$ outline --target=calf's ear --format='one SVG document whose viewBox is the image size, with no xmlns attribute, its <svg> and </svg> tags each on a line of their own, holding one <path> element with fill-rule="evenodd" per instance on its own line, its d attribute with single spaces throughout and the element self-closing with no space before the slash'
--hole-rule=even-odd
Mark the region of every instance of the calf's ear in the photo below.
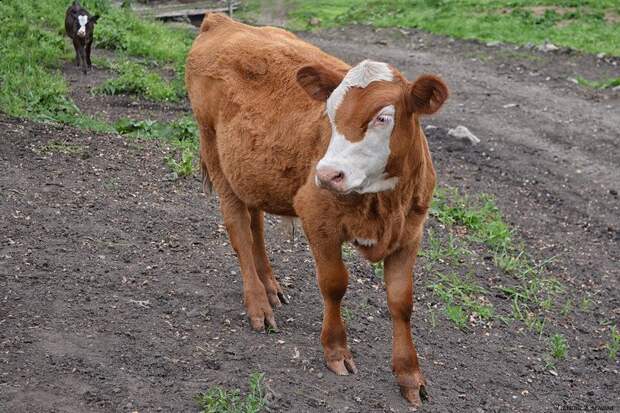
<svg viewBox="0 0 620 413">
<path fill-rule="evenodd" d="M 408 108 L 411 113 L 426 114 L 432 114 L 438 111 L 446 100 L 449 94 L 447 86 L 439 77 L 432 75 L 422 75 L 416 79 L 414 83 L 411 85 L 407 102 Z"/>
<path fill-rule="evenodd" d="M 96 14 L 90 18 L 90 22 L 91 20 L 93 24 L 98 22 L 98 21 L 100 17 L 98 14 Z"/>
<path fill-rule="evenodd" d="M 306 92 L 309 96 L 316 100 L 323 101 L 327 100 L 333 91 L 342 81 L 344 77 L 344 74 L 324 67 L 324 66 L 318 64 L 314 65 L 305 66 L 298 70 L 296 78 L 298 83 Z"/>
</svg>

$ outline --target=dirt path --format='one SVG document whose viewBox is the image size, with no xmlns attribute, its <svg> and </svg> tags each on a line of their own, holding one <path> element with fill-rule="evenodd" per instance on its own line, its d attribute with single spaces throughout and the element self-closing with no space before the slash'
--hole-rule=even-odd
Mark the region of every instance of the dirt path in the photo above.
<svg viewBox="0 0 620 413">
<path fill-rule="evenodd" d="M 268 245 L 274 267 L 293 303 L 276 311 L 282 333 L 266 335 L 252 333 L 244 316 L 237 264 L 221 224 L 216 200 L 206 200 L 196 179 L 168 182 L 162 158 L 169 151 L 162 142 L 128 141 L 116 136 L 95 135 L 66 127 L 36 124 L 0 116 L 0 295 L 0 411 L 21 412 L 42 411 L 194 411 L 193 395 L 215 384 L 245 390 L 250 372 L 265 372 L 270 411 L 406 411 L 390 372 L 390 325 L 382 282 L 365 262 L 350 257 L 351 287 L 347 295 L 349 335 L 360 373 L 352 377 L 337 378 L 324 368 L 319 340 L 321 308 L 311 257 L 303 240 L 292 243 L 269 223 Z M 491 192 L 536 258 L 557 257 L 551 268 L 575 297 L 589 297 L 593 308 L 557 320 L 570 341 L 569 359 L 558 366 L 558 376 L 551 375 L 541 359 L 548 345 L 516 323 L 461 332 L 444 319 L 434 322 L 430 309 L 436 300 L 424 287 L 433 275 L 425 271 L 424 257 L 416 268 L 415 338 L 432 397 L 422 411 L 553 411 L 560 405 L 620 408 L 618 364 L 609 361 L 602 347 L 608 334 L 602 323 L 617 323 L 620 312 L 620 216 L 618 195 L 620 178 L 620 104 L 617 92 L 587 92 L 566 80 L 577 67 L 587 77 L 620 76 L 618 67 L 591 57 L 556 54 L 547 55 L 482 46 L 423 34 L 355 28 L 307 35 L 308 40 L 352 63 L 368 57 L 393 63 L 411 77 L 423 72 L 439 72 L 453 88 L 452 99 L 440 116 L 425 122 L 439 127 L 428 132 L 440 181 L 470 193 Z M 447 138 L 446 129 L 463 123 L 483 140 L 474 148 Z M 113 115 L 128 106 L 123 100 L 82 100 L 94 110 L 101 104 Z M 474 272 L 488 287 L 505 275 L 482 265 Z M 498 308 L 510 309 L 509 300 L 493 297 Z M 73 84 L 86 91 L 90 86 L 78 78 Z M 169 112 L 153 106 L 150 116 Z"/>
</svg>

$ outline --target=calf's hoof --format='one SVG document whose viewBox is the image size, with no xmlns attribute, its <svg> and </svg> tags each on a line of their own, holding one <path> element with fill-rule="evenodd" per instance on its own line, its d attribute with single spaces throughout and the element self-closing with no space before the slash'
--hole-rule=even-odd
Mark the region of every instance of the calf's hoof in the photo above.
<svg viewBox="0 0 620 413">
<path fill-rule="evenodd" d="M 328 369 L 335 373 L 336 375 L 343 376 L 357 373 L 357 368 L 355 364 L 352 356 L 349 350 L 343 349 L 342 350 L 326 351 L 325 359 Z"/>
<path fill-rule="evenodd" d="M 422 403 L 423 400 L 428 400 L 428 394 L 426 390 L 426 382 L 421 373 L 410 375 L 403 375 L 398 377 L 398 382 L 402 396 L 414 407 L 419 407 Z"/>
<path fill-rule="evenodd" d="M 253 330 L 258 331 L 264 331 L 265 327 L 277 333 L 278 329 L 275 319 L 272 308 L 267 298 L 266 294 L 264 290 L 259 293 L 246 296 L 245 300 L 247 312 Z"/>
</svg>

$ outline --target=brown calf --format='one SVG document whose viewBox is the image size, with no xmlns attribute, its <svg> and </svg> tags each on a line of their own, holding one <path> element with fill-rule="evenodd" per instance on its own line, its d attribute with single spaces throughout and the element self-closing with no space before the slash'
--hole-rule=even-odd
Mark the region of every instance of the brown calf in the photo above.
<svg viewBox="0 0 620 413">
<path fill-rule="evenodd" d="M 210 14 L 205 19 L 187 59 L 186 82 L 194 114 L 201 131 L 201 152 L 205 191 L 211 191 L 211 181 L 220 197 L 221 210 L 231 243 L 237 254 L 242 273 L 245 304 L 253 329 L 262 330 L 265 324 L 275 329 L 276 324 L 272 307 L 281 305 L 284 297 L 266 256 L 263 234 L 263 212 L 287 216 L 299 216 L 314 256 L 319 287 L 324 300 L 324 314 L 321 339 L 328 368 L 340 376 L 357 371 L 348 347 L 344 323 L 341 316 L 341 303 L 348 284 L 348 274 L 341 257 L 341 243 L 350 242 L 370 261 L 384 260 L 388 307 L 393 321 L 393 368 L 404 397 L 418 405 L 427 385 L 419 367 L 410 327 L 413 290 L 412 273 L 435 183 L 435 174 L 419 116 L 436 112 L 447 98 L 448 92 L 444 83 L 435 76 L 422 76 L 412 83 L 386 63 L 363 61 L 353 68 L 283 30 L 270 27 L 256 28 L 235 22 L 222 15 Z"/>
</svg>

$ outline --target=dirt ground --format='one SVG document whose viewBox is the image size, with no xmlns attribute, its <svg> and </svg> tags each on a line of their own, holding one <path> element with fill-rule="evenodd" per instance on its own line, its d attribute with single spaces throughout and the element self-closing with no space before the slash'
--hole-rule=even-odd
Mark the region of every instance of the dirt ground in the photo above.
<svg viewBox="0 0 620 413">
<path fill-rule="evenodd" d="M 302 236 L 291 242 L 269 218 L 267 242 L 271 260 L 291 303 L 276 311 L 280 334 L 252 333 L 243 311 L 240 274 L 219 214 L 217 200 L 204 197 L 197 177 L 168 182 L 163 157 L 171 151 L 164 142 L 133 140 L 0 116 L 0 324 L 0 412 L 40 412 L 197 411 L 192 396 L 214 385 L 245 390 L 251 372 L 264 372 L 269 411 L 312 412 L 361 412 L 408 411 L 390 371 L 391 326 L 381 279 L 360 258 L 348 258 L 351 280 L 346 298 L 349 340 L 360 373 L 338 378 L 325 369 L 320 345 L 321 305 L 311 257 Z M 459 187 L 464 193 L 491 193 L 531 255 L 539 259 L 556 256 L 549 270 L 567 286 L 569 297 L 591 299 L 591 309 L 556 317 L 554 326 L 568 338 L 569 353 L 552 375 L 542 359 L 548 344 L 518 323 L 461 331 L 442 317 L 433 322 L 430 312 L 437 299 L 425 288 L 431 276 L 422 257 L 416 268 L 416 306 L 413 317 L 414 335 L 431 398 L 420 410 L 427 412 L 522 412 L 620 409 L 620 365 L 608 359 L 603 347 L 620 313 L 620 206 L 620 97 L 618 91 L 587 91 L 567 79 L 578 75 L 593 79 L 620 76 L 619 61 L 565 52 L 545 53 L 505 46 L 490 47 L 421 33 L 355 27 L 303 35 L 307 40 L 353 64 L 365 58 L 390 62 L 411 78 L 425 72 L 439 73 L 451 86 L 452 96 L 439 116 L 427 119 L 429 141 L 441 184 Z M 90 97 L 90 88 L 110 75 L 104 72 L 84 78 L 70 63 L 63 68 L 79 106 L 90 113 L 105 111 L 109 120 L 124 114 L 168 120 L 186 112 L 187 104 L 170 108 L 129 97 Z M 475 147 L 448 137 L 447 129 L 464 124 L 483 141 Z M 490 288 L 508 276 L 483 263 L 474 273 L 480 283 Z M 495 307 L 508 311 L 510 301 L 500 296 L 493 298 Z M 428 227 L 442 231 L 432 218 Z"/>
</svg>

